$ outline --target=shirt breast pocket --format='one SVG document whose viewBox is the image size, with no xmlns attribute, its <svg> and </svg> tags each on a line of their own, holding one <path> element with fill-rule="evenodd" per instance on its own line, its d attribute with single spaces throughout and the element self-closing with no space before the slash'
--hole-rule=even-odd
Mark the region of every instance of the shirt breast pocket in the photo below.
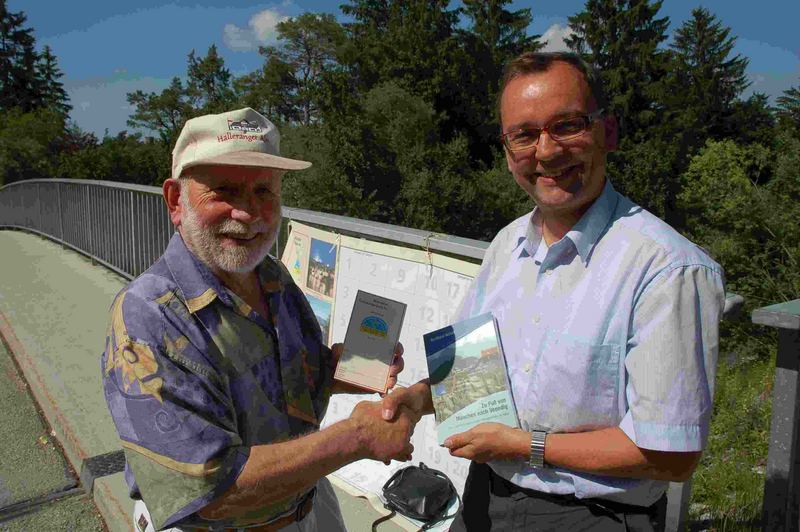
<svg viewBox="0 0 800 532">
<path fill-rule="evenodd" d="M 535 415 L 532 424 L 553 432 L 580 432 L 615 426 L 621 421 L 618 400 L 620 382 L 620 346 L 616 344 L 592 344 L 561 336 L 554 340 L 543 352 L 536 371 L 533 394 L 536 399 Z"/>
</svg>

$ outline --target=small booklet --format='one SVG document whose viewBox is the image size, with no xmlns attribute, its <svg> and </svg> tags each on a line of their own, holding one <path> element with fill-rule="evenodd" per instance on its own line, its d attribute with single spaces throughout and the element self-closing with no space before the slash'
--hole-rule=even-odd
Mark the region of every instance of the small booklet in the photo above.
<svg viewBox="0 0 800 532">
<path fill-rule="evenodd" d="M 450 435 L 466 431 L 481 423 L 488 422 L 502 423 L 512 427 L 520 427 L 508 377 L 506 364 L 496 323 L 491 313 L 486 313 L 423 335 L 437 429 L 438 442 L 441 446 Z"/>
<path fill-rule="evenodd" d="M 344 349 L 334 375 L 335 379 L 363 388 L 382 393 L 386 392 L 390 367 L 394 356 L 394 350 L 399 338 L 407 304 L 358 290 L 344 341 Z"/>
</svg>

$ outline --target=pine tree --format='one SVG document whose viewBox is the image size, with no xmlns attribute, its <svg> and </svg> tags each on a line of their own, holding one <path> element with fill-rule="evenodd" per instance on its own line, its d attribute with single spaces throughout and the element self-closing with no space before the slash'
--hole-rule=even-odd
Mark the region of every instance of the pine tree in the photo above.
<svg viewBox="0 0 800 532">
<path fill-rule="evenodd" d="M 675 57 L 672 80 L 672 90 L 667 91 L 673 100 L 670 106 L 674 109 L 679 109 L 685 117 L 684 124 L 697 141 L 697 147 L 703 144 L 706 137 L 721 138 L 732 128 L 728 124 L 737 101 L 749 84 L 745 72 L 749 60 L 739 55 L 731 55 L 737 38 L 730 36 L 730 28 L 723 27 L 714 15 L 704 8 L 697 8 L 692 11 L 692 17 L 676 30 L 674 42 L 670 45 Z"/>
<path fill-rule="evenodd" d="M 783 92 L 783 95 L 777 98 L 778 110 L 778 116 L 792 124 L 797 128 L 800 129 L 800 86 L 796 87 L 791 87 Z"/>
<path fill-rule="evenodd" d="M 609 111 L 618 117 L 622 134 L 633 139 L 645 137 L 647 128 L 659 123 L 659 108 L 660 80 L 665 72 L 666 58 L 659 45 L 667 39 L 668 17 L 656 18 L 662 4 L 661 0 L 651 3 L 647 0 L 588 0 L 583 11 L 569 18 L 569 24 L 574 33 L 566 42 L 571 50 L 586 55 L 590 62 L 602 71 L 602 80 L 609 98 Z"/>
<path fill-rule="evenodd" d="M 37 55 L 35 51 L 35 41 L 32 28 L 24 28 L 27 17 L 23 12 L 14 13 L 7 11 L 6 0 L 0 0 L 0 109 L 19 107 L 25 111 L 29 111 L 37 108 L 39 103 L 36 91 L 36 67 Z"/>
<path fill-rule="evenodd" d="M 178 77 L 174 77 L 169 87 L 163 90 L 160 94 L 152 93 L 147 94 L 140 90 L 127 94 L 127 102 L 136 108 L 126 123 L 131 127 L 147 129 L 158 133 L 164 144 L 171 148 L 185 122 L 195 114 L 186 90 Z"/>
<path fill-rule="evenodd" d="M 499 121 L 497 106 L 498 92 L 503 70 L 506 63 L 523 52 L 539 50 L 543 45 L 539 40 L 540 35 L 528 35 L 527 29 L 533 19 L 530 8 L 512 11 L 507 9 L 510 0 L 464 0 L 461 11 L 469 21 L 469 29 L 460 31 L 461 45 L 467 58 L 464 70 L 461 109 L 464 118 L 458 126 L 472 138 L 470 153 L 477 154 L 484 163 L 490 164 L 495 151 L 499 149 L 497 125 Z"/>
<path fill-rule="evenodd" d="M 68 115 L 72 107 L 69 103 L 69 99 L 60 80 L 63 75 L 58 65 L 57 58 L 53 55 L 50 47 L 46 45 L 40 55 L 36 66 L 37 78 L 40 93 L 39 97 L 43 106 L 53 108 L 65 116 Z"/>
<path fill-rule="evenodd" d="M 231 84 L 231 74 L 224 64 L 224 59 L 218 54 L 216 45 L 211 45 L 208 50 L 206 56 L 200 59 L 196 57 L 194 49 L 188 55 L 187 79 L 187 93 L 193 101 L 193 106 L 202 112 L 198 114 L 217 113 L 227 111 L 233 101 L 234 96 Z"/>
<path fill-rule="evenodd" d="M 262 77 L 265 83 L 281 94 L 271 94 L 270 101 L 282 99 L 296 110 L 290 114 L 296 116 L 302 124 L 307 125 L 319 120 L 321 91 L 325 74 L 338 65 L 338 55 L 346 37 L 343 28 L 331 14 L 320 14 L 307 13 L 282 22 L 277 25 L 278 39 L 282 45 L 278 47 L 260 47 L 259 52 L 267 59 Z"/>
</svg>

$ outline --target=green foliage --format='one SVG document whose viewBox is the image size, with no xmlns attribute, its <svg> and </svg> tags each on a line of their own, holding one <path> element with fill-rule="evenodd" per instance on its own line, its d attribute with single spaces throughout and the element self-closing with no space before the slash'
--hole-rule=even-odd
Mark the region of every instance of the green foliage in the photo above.
<svg viewBox="0 0 800 532">
<path fill-rule="evenodd" d="M 41 54 L 36 52 L 33 29 L 24 27 L 26 17 L 23 12 L 13 13 L 8 11 L 6 0 L 0 0 L 0 111 L 17 107 L 26 113 L 41 108 L 51 108 L 66 117 L 71 107 L 68 102 L 68 98 L 59 79 L 62 75 L 57 64 L 57 60 L 49 46 L 45 46 Z"/>
<path fill-rule="evenodd" d="M 724 351 L 718 367 L 716 379 L 715 404 L 707 448 L 693 477 L 690 520 L 701 523 L 702 528 L 712 530 L 757 530 L 760 519 L 764 486 L 768 436 L 771 413 L 772 377 L 774 373 L 774 362 L 762 357 L 745 364 L 736 363 L 735 354 L 743 356 L 753 347 L 754 341 L 738 344 L 739 353 L 730 353 L 731 361 L 727 360 L 729 354 Z M 756 345 L 755 350 L 764 350 Z"/>
<path fill-rule="evenodd" d="M 790 87 L 777 99 L 778 109 L 778 115 L 796 128 L 800 130 L 800 87 Z"/>
<path fill-rule="evenodd" d="M 278 23 L 277 30 L 281 47 L 261 47 L 259 51 L 266 59 L 267 63 L 263 69 L 261 87 L 267 92 L 265 100 L 277 103 L 277 107 L 284 111 L 285 119 L 297 120 L 306 126 L 319 119 L 320 100 L 322 96 L 324 74 L 337 64 L 338 55 L 345 40 L 345 31 L 331 14 L 320 14 L 306 13 L 297 17 Z"/>
<path fill-rule="evenodd" d="M 709 141 L 699 155 L 693 158 L 683 178 L 683 190 L 679 197 L 681 211 L 687 216 L 686 231 L 692 240 L 707 248 L 725 269 L 728 281 L 728 289 L 744 296 L 749 302 L 771 302 L 794 299 L 800 290 L 797 280 L 800 273 L 797 221 L 800 217 L 800 207 L 794 195 L 779 192 L 783 186 L 796 189 L 797 169 L 793 174 L 784 170 L 798 158 L 798 146 L 790 140 L 785 141 L 789 151 L 777 155 L 782 174 L 765 186 L 765 177 L 772 173 L 773 153 L 762 145 L 740 146 L 729 140 L 716 142 Z"/>
<path fill-rule="evenodd" d="M 59 141 L 65 127 L 63 115 L 52 109 L 41 108 L 27 113 L 16 107 L 9 110 L 0 111 L 0 185 L 22 180 L 51 177 L 55 174 Z"/>
<path fill-rule="evenodd" d="M 663 2 L 657 1 L 652 3 L 647 0 L 588 0 L 583 11 L 569 18 L 569 24 L 575 34 L 566 41 L 570 49 L 578 53 L 586 54 L 590 61 L 601 70 L 601 77 L 609 99 L 608 111 L 619 117 L 622 135 L 637 140 L 646 134 L 649 127 L 659 123 L 659 109 L 657 97 L 661 91 L 660 81 L 664 76 L 668 55 L 658 46 L 667 39 L 666 33 L 669 23 L 667 18 L 655 18 Z"/>
<path fill-rule="evenodd" d="M 163 90 L 160 94 L 152 93 L 147 94 L 140 90 L 127 94 L 127 102 L 136 108 L 127 121 L 129 126 L 157 132 L 163 143 L 168 146 L 173 146 L 184 124 L 195 112 L 188 95 L 187 91 L 178 77 L 174 77 L 169 87 Z"/>
<path fill-rule="evenodd" d="M 97 143 L 72 151 L 64 151 L 59 155 L 58 170 L 54 177 L 78 179 L 109 180 L 146 185 L 159 185 L 170 176 L 171 164 L 171 154 L 165 145 L 152 139 L 144 141 L 140 134 L 132 135 L 122 132 L 116 136 L 104 138 L 101 143 Z"/>
<path fill-rule="evenodd" d="M 670 46 L 674 52 L 670 78 L 670 89 L 667 93 L 670 108 L 680 110 L 682 125 L 691 135 L 688 140 L 691 152 L 707 138 L 721 138 L 729 128 L 726 123 L 730 120 L 736 101 L 749 84 L 745 72 L 749 60 L 739 55 L 731 56 L 737 39 L 730 36 L 730 28 L 724 27 L 706 8 L 697 8 L 692 11 L 692 17 L 676 30 L 674 42 Z"/>
<path fill-rule="evenodd" d="M 69 104 L 69 99 L 63 87 L 63 85 L 59 80 L 63 75 L 58 65 L 57 59 L 53 54 L 50 46 L 45 46 L 42 52 L 39 56 L 36 66 L 38 97 L 41 106 L 54 109 L 66 117 L 72 108 Z"/>
<path fill-rule="evenodd" d="M 218 53 L 215 45 L 211 45 L 208 50 L 206 56 L 200 59 L 196 57 L 194 49 L 188 55 L 186 93 L 190 99 L 197 115 L 219 113 L 228 110 L 233 102 L 234 95 L 231 84 L 231 75 L 229 71 L 224 65 L 224 61 Z"/>
</svg>

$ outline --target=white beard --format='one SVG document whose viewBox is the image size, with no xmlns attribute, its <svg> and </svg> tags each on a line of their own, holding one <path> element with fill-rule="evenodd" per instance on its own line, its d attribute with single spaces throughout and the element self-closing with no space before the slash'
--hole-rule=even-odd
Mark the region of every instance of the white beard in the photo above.
<svg viewBox="0 0 800 532">
<path fill-rule="evenodd" d="M 180 200 L 183 211 L 181 221 L 182 236 L 191 250 L 201 261 L 213 270 L 220 270 L 233 273 L 248 273 L 254 270 L 267 256 L 276 236 L 275 232 L 270 233 L 268 226 L 262 219 L 250 225 L 231 219 L 227 219 L 216 225 L 204 227 L 200 221 L 194 208 L 190 205 L 186 194 L 181 191 Z M 221 234 L 227 234 L 247 236 L 258 233 L 254 240 L 245 245 L 238 245 L 234 247 L 223 247 Z"/>
</svg>

